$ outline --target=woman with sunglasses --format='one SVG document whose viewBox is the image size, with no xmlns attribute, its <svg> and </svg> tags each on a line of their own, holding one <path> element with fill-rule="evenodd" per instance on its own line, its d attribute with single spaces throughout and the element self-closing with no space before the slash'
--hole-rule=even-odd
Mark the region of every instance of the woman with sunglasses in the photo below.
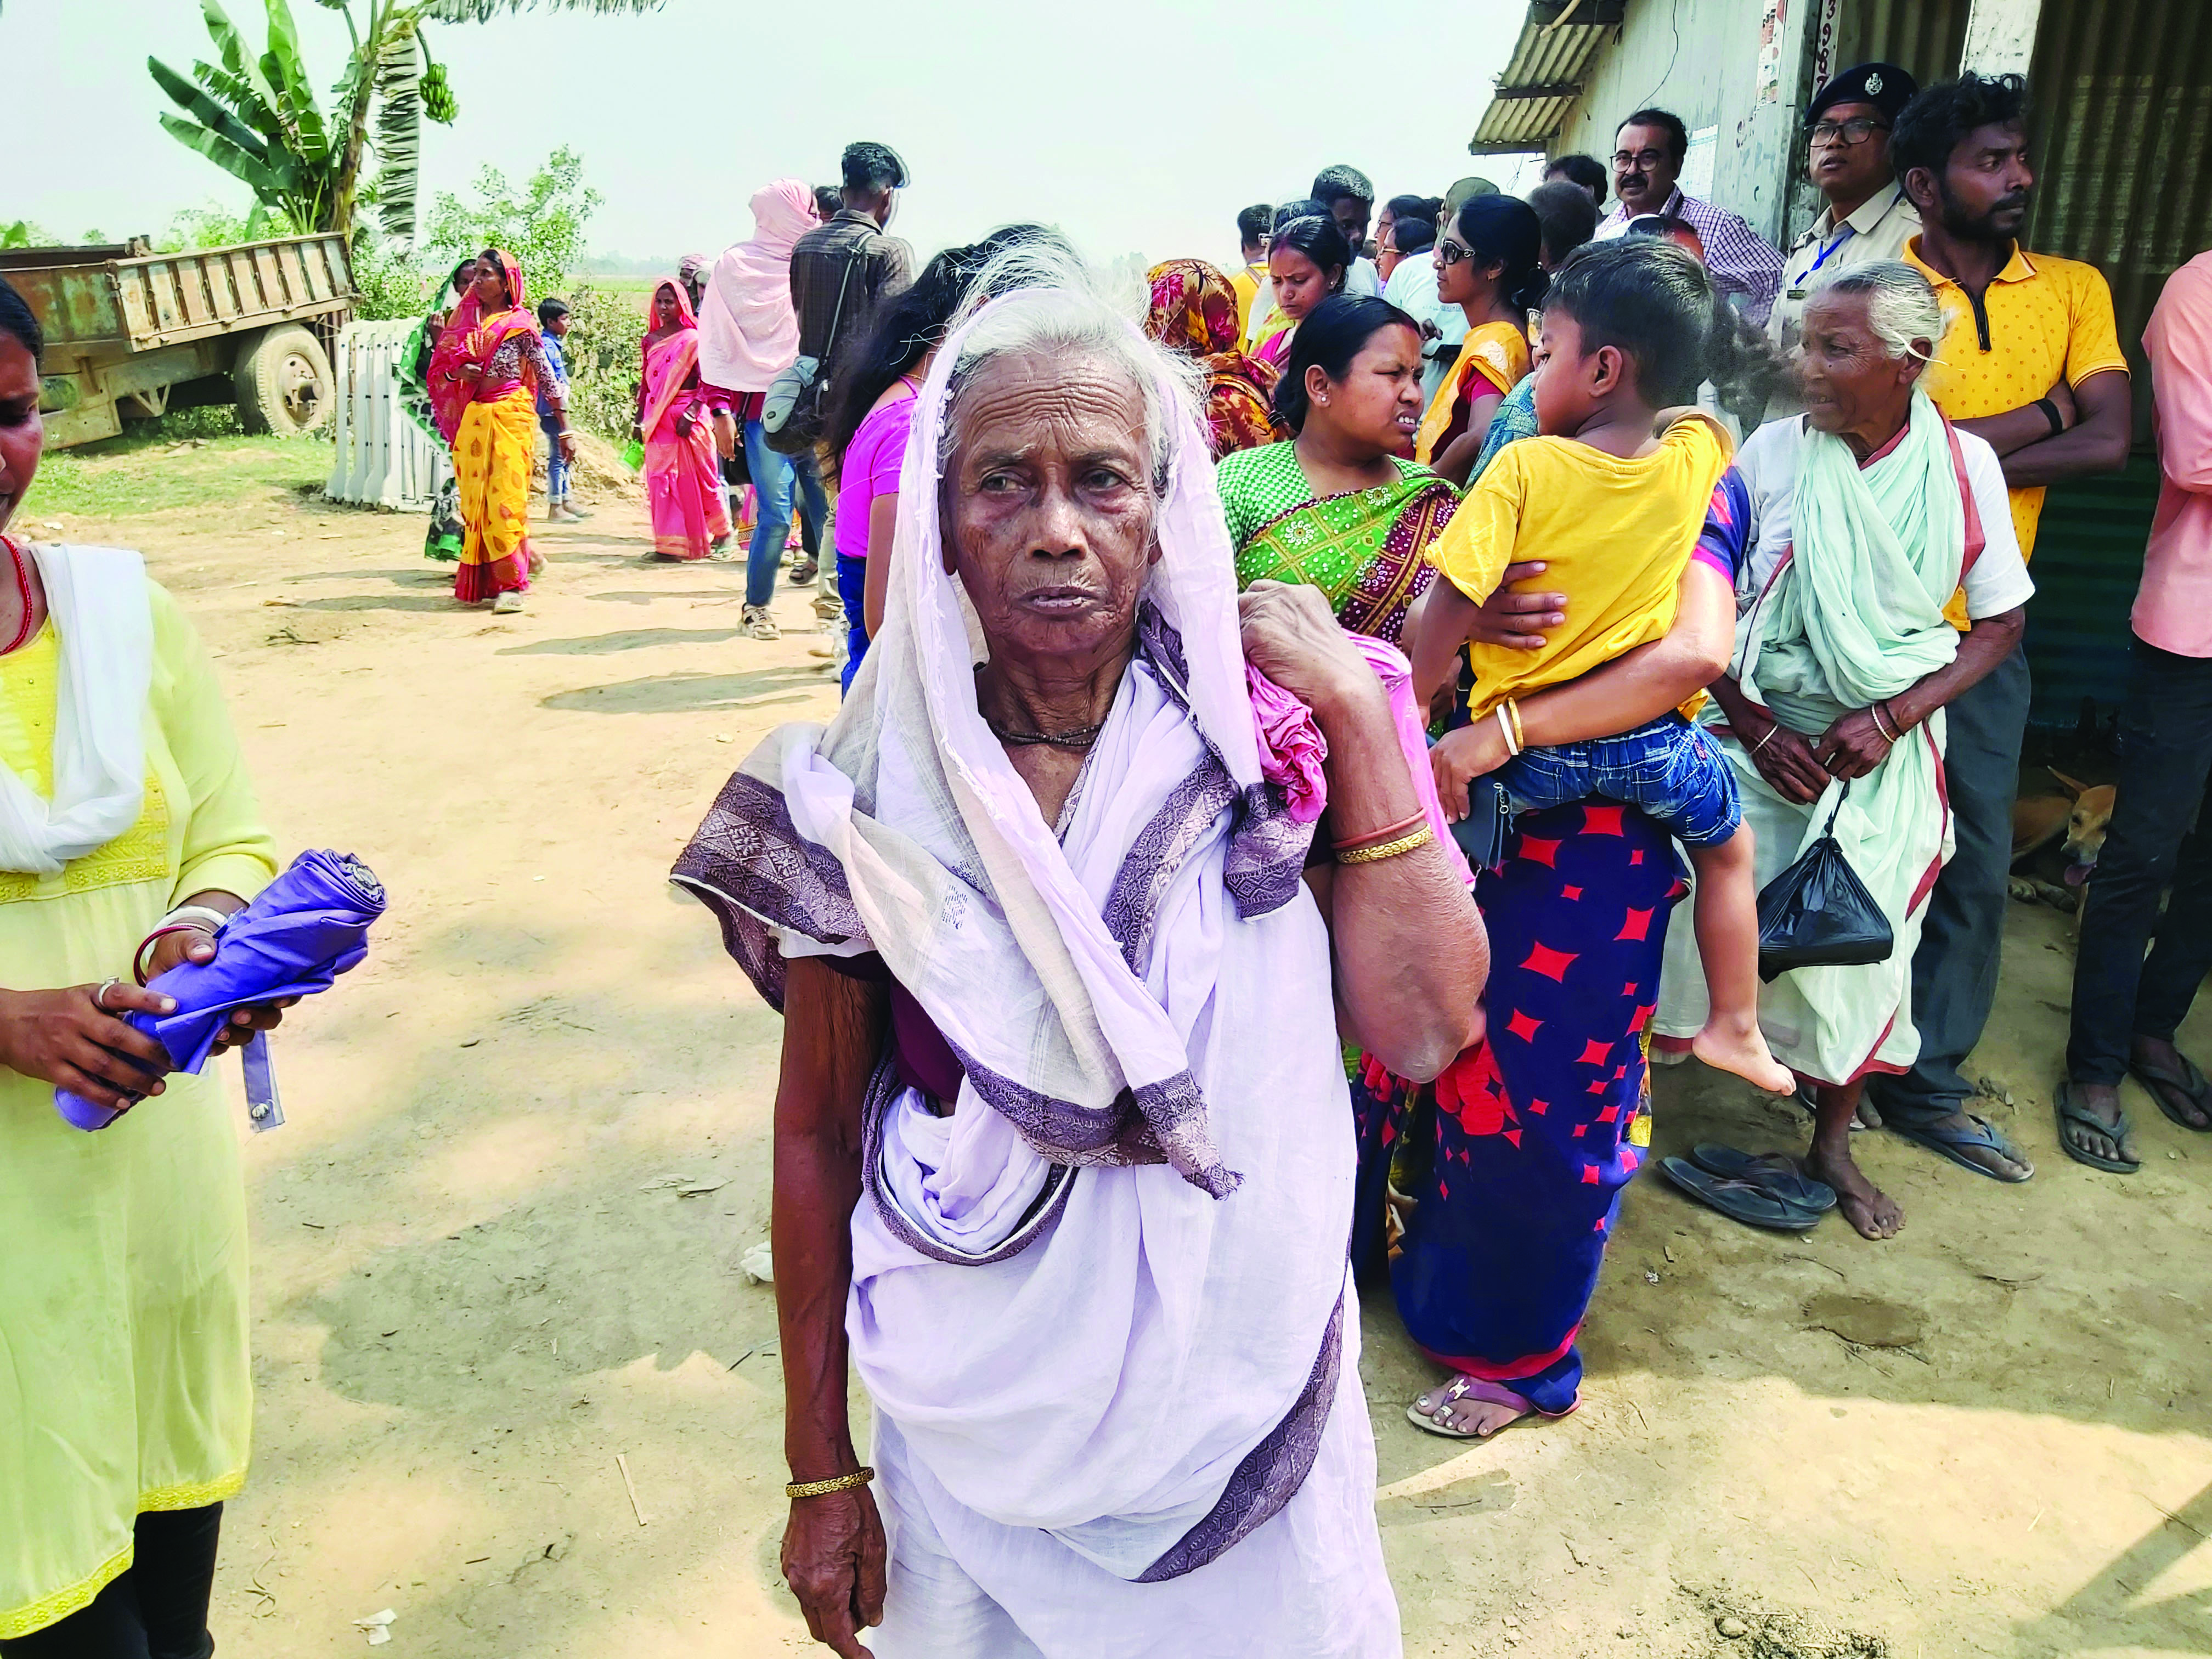
<svg viewBox="0 0 2212 1659">
<path fill-rule="evenodd" d="M 1469 326 L 1459 357 L 1431 401 L 1416 436 L 1414 458 L 1456 486 L 1465 486 L 1493 414 L 1504 397 L 1530 370 L 1526 318 L 1542 298 L 1547 280 L 1541 267 L 1541 228 L 1535 212 L 1522 200 L 1501 195 L 1481 195 L 1468 200 L 1434 245 L 1438 300 L 1461 307 Z"/>
</svg>

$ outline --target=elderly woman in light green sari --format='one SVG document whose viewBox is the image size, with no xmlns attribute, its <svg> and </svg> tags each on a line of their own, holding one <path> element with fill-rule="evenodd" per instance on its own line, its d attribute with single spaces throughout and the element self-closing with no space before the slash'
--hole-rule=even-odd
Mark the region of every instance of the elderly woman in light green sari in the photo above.
<svg viewBox="0 0 2212 1659">
<path fill-rule="evenodd" d="M 1911 1016 L 1911 964 L 1929 891 L 1954 844 L 1943 780 L 1944 706 L 2004 660 L 2019 639 L 2031 586 L 2014 538 L 1999 460 L 1986 441 L 1949 425 L 1917 384 L 1944 326 L 1934 290 L 1910 265 L 1881 262 L 1838 275 L 1808 302 L 1798 369 L 1807 413 L 1759 429 L 1736 458 L 1753 504 L 1735 657 L 1707 713 L 1740 779 L 1746 820 L 1756 830 L 1761 887 L 1809 849 L 1829 826 L 1893 928 L 1893 951 L 1877 964 L 1802 969 L 1781 975 L 1761 991 L 1759 1022 L 1775 1055 L 1812 1086 L 1817 1119 L 1806 1172 L 1835 1188 L 1843 1214 L 1867 1238 L 1893 1236 L 1903 1214 L 1855 1165 L 1848 1136 L 1867 1075 L 1908 1070 L 1919 1050 Z M 1671 948 L 1654 1040 L 1669 1048 L 1703 1023 L 1704 997 L 1693 951 Z M 1971 623 L 1963 633 L 1946 617 L 1955 594 Z M 1970 1120 L 1961 1135 L 1993 1133 Z"/>
</svg>

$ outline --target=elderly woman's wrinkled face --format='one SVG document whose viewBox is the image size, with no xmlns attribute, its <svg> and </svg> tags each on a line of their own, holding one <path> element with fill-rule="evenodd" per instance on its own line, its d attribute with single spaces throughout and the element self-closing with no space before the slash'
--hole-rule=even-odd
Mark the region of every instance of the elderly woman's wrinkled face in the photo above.
<svg viewBox="0 0 2212 1659">
<path fill-rule="evenodd" d="M 1878 446 L 1901 428 L 1909 409 L 1912 387 L 1923 370 L 1922 362 L 1911 356 L 1895 357 L 1869 321 L 1867 296 L 1857 295 L 1814 295 L 1805 308 L 1799 353 L 1794 366 L 1803 395 L 1808 424 L 1824 432 L 1860 434 Z M 1916 343 L 1927 350 L 1929 343 Z"/>
<path fill-rule="evenodd" d="M 975 606 L 994 656 L 1097 658 L 1133 640 L 1136 599 L 1158 550 L 1153 533 L 1155 507 L 1142 392 L 1126 370 L 1109 362 L 1013 355 L 988 362 L 962 386 L 953 410 L 955 447 L 945 476 L 945 560 Z"/>
<path fill-rule="evenodd" d="M 12 335 L 0 331 L 0 530 L 4 530 L 35 475 L 42 452 L 43 426 L 39 410 L 40 380 L 38 362 L 30 351 Z"/>
</svg>

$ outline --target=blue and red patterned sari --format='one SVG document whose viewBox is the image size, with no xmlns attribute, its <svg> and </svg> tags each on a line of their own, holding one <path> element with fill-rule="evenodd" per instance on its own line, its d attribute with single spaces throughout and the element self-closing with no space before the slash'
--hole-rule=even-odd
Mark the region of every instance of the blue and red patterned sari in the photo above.
<svg viewBox="0 0 2212 1659">
<path fill-rule="evenodd" d="M 1364 1273 L 1386 1259 L 1398 1310 L 1412 1339 L 1440 1365 L 1519 1391 L 1547 1416 L 1573 1410 L 1583 1367 L 1576 1343 L 1625 1186 L 1646 1156 L 1644 1036 L 1654 1010 L 1668 910 L 1686 888 L 1668 836 L 1648 817 L 1618 804 L 1590 799 L 1520 818 L 1501 868 L 1482 873 L 1478 890 L 1492 949 L 1486 1041 L 1465 1053 L 1431 1088 L 1410 1089 L 1370 1062 L 1352 1090 L 1361 1151 L 1354 1260 Z"/>
</svg>

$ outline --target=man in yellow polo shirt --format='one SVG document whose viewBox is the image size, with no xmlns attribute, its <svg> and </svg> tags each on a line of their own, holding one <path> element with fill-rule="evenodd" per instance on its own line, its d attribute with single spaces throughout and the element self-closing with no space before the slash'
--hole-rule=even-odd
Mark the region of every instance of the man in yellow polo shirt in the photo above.
<svg viewBox="0 0 2212 1659">
<path fill-rule="evenodd" d="M 1946 311 L 1948 330 L 1922 383 L 1946 416 L 1989 441 L 2002 459 L 2021 554 L 2031 556 L 2046 484 L 2124 465 L 2130 440 L 2130 385 L 2106 281 L 2093 266 L 2023 250 L 2017 242 L 2034 181 L 2028 166 L 2027 86 L 2020 76 L 1966 76 L 1923 89 L 1898 116 L 1890 140 L 1891 161 L 1923 223 L 1905 256 L 1932 281 Z M 1932 893 L 1914 965 L 1913 1016 L 1923 1038 L 1919 1059 L 1906 1075 L 1869 1079 L 1867 1091 L 1888 1127 L 1969 1168 L 2003 1181 L 2027 1180 L 2033 1170 L 1991 1125 L 1965 1109 L 1973 1091 L 1959 1070 L 1979 1039 L 1995 996 L 2006 906 L 2012 805 L 2031 689 L 2024 653 L 2016 649 L 2008 660 L 1948 707 L 1945 771 L 1957 848 Z"/>
<path fill-rule="evenodd" d="M 1249 328 L 1253 301 L 1261 283 L 1267 278 L 1267 254 L 1273 211 L 1272 204 L 1258 204 L 1238 211 L 1237 221 L 1243 266 L 1229 279 L 1237 295 L 1240 343 Z"/>
</svg>

